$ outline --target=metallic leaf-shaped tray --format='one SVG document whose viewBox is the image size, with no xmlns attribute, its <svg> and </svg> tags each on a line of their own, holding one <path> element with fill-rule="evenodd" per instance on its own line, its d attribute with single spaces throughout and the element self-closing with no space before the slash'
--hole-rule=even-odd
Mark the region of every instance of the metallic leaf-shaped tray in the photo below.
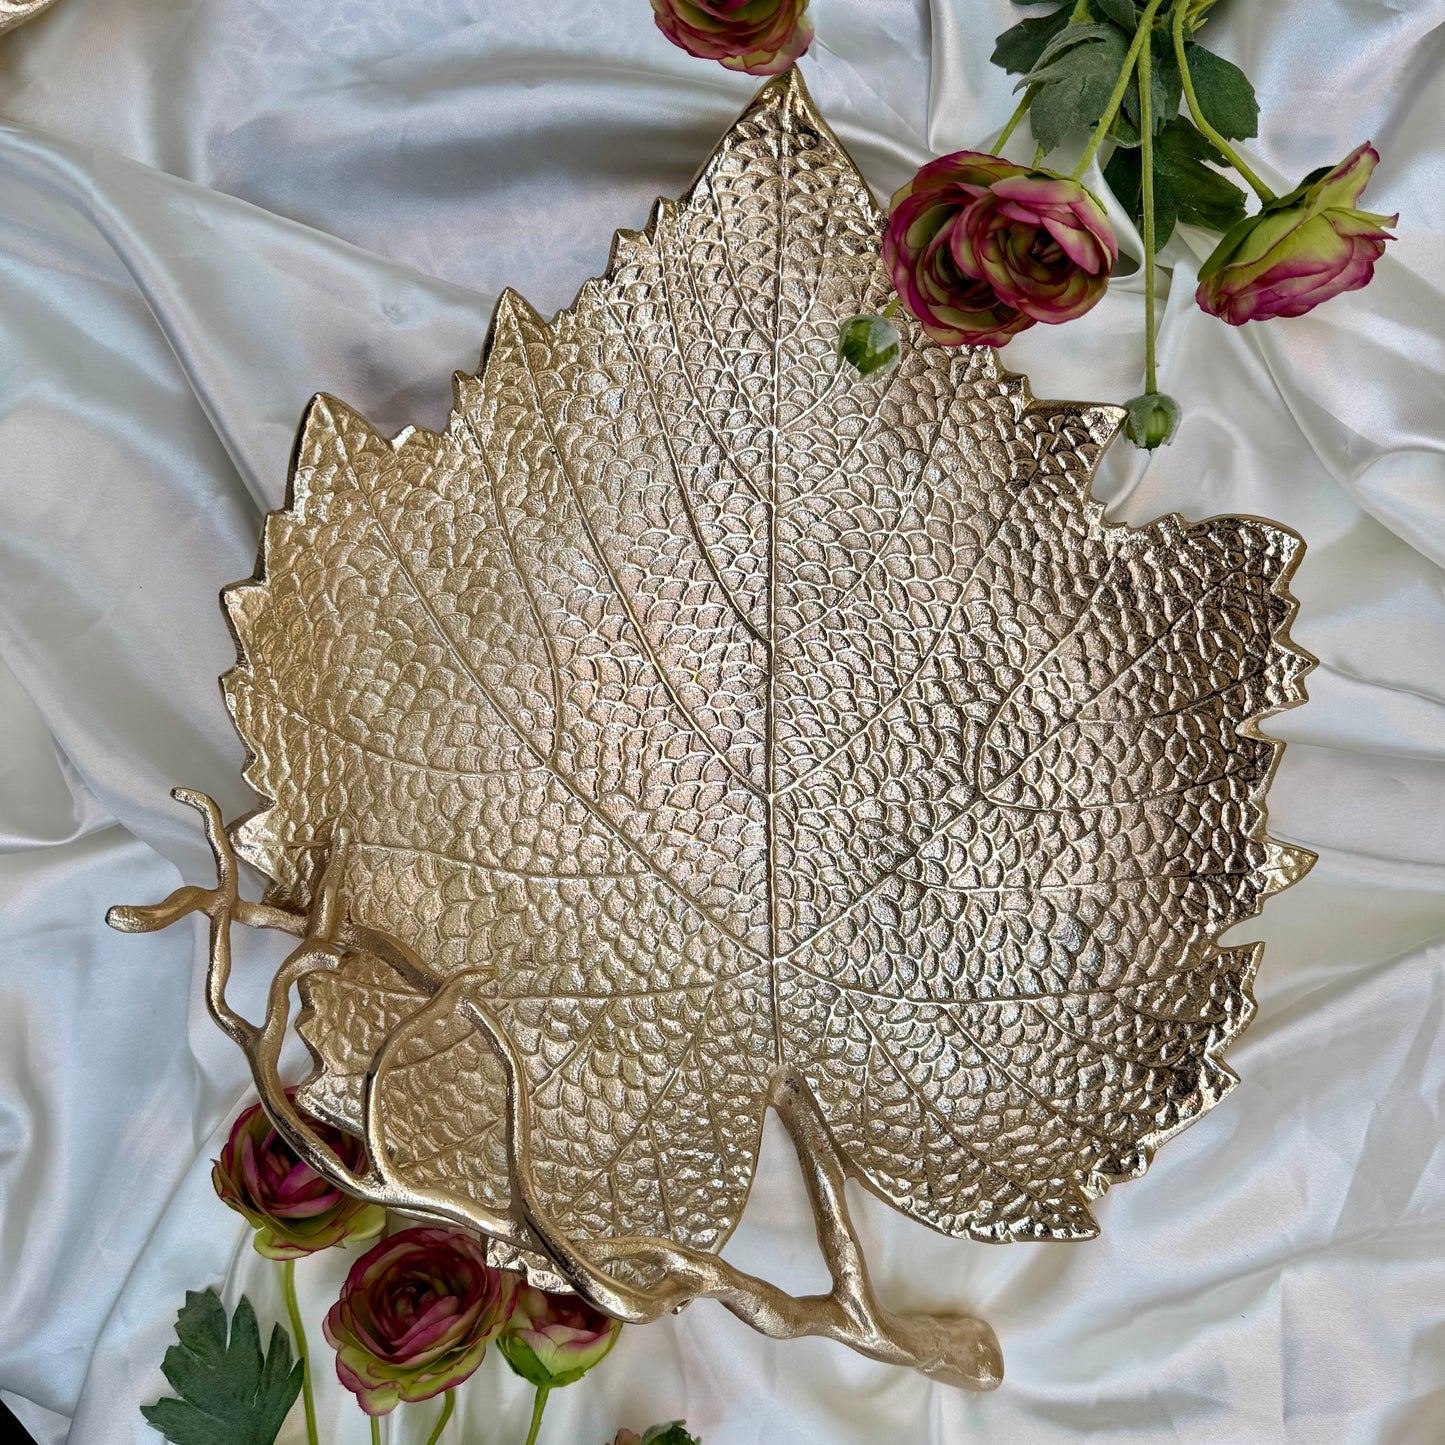
<svg viewBox="0 0 1445 1445">
<path fill-rule="evenodd" d="M 213 918 L 215 1013 L 250 1056 L 267 1109 L 317 1166 L 360 1195 L 492 1235 L 496 1257 L 636 1321 L 709 1293 L 769 1334 L 819 1333 L 976 1388 L 999 1382 L 993 1333 L 975 1318 L 890 1315 L 874 1299 L 842 1199 L 847 1175 L 934 1228 L 987 1241 L 1084 1239 L 1097 1232 L 1089 1200 L 1146 1168 L 1156 1146 L 1212 1106 L 1234 1082 L 1218 1055 L 1248 1021 L 1259 948 L 1216 943 L 1312 861 L 1266 837 L 1264 797 L 1281 749 L 1256 724 L 1299 700 L 1309 660 L 1286 640 L 1299 538 L 1251 517 L 1110 526 L 1087 488 L 1119 408 L 1038 402 L 991 350 L 943 350 L 906 323 L 901 365 L 890 376 L 861 379 L 834 360 L 839 323 L 887 303 L 878 206 L 793 72 L 765 86 L 681 201 L 661 201 L 644 232 L 619 234 L 607 273 L 549 323 L 512 293 L 500 301 L 480 373 L 459 378 L 447 429 L 382 438 L 340 401 L 317 398 L 299 440 L 290 506 L 267 521 L 259 576 L 225 594 L 241 655 L 224 688 L 265 807 L 233 830 L 234 850 L 273 880 L 264 905 L 241 900 L 220 818 L 199 794 L 222 868 L 221 886 L 113 917 L 141 929 L 199 909 Z M 800 1302 L 717 1257 L 745 1207 L 767 1108 L 777 1108 L 798 1146 L 835 1290 Z M 233 921 L 300 935 L 258 1029 L 225 1004 L 225 937 Z M 276 1073 L 294 983 L 316 1068 L 293 1106 Z M 348 1174 L 308 1121 L 321 1118 L 365 1138 L 373 1172 Z"/>
</svg>

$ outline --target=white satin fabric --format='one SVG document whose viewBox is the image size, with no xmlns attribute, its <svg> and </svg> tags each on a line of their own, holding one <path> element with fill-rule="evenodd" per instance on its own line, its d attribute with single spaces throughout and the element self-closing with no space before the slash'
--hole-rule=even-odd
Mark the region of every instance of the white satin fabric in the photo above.
<svg viewBox="0 0 1445 1445">
<path fill-rule="evenodd" d="M 250 804 L 215 678 L 233 657 L 216 590 L 251 571 L 262 512 L 280 504 L 297 417 L 317 389 L 344 396 L 384 429 L 442 420 L 453 367 L 473 367 L 496 293 L 511 283 L 546 312 L 604 266 L 611 230 L 641 223 L 656 193 L 676 194 L 751 93 L 753 82 L 677 52 L 652 28 L 646 0 L 63 0 L 0 43 L 0 1147 L 0 1391 L 44 1445 L 152 1445 L 137 1408 L 165 1391 L 158 1366 L 185 1290 L 216 1284 L 278 1318 L 277 1277 L 211 1193 L 207 1164 L 248 1086 L 239 1055 L 204 1016 L 202 942 L 188 926 L 137 940 L 106 931 L 103 910 L 209 876 L 193 817 L 167 799 L 173 783 L 210 790 L 233 816 Z M 976 1398 L 819 1342 L 769 1343 L 708 1302 L 625 1338 L 603 1369 L 553 1398 L 543 1440 L 599 1445 L 617 1429 L 684 1415 L 710 1445 L 901 1440 L 1029 1445 L 1073 1441 L 1438 1445 L 1445 1437 L 1445 980 L 1445 152 L 1445 4 L 1440 0 L 1228 0 L 1211 28 L 1266 98 L 1257 166 L 1282 186 L 1372 138 L 1384 155 L 1368 204 L 1403 217 L 1374 285 L 1307 318 L 1233 332 L 1192 305 L 1200 237 L 1177 240 L 1161 340 L 1162 381 L 1188 413 L 1176 445 L 1151 457 L 1117 446 L 1099 484 L 1121 518 L 1242 511 L 1280 519 L 1307 537 L 1296 639 L 1320 657 L 1309 706 L 1272 724 L 1291 744 L 1272 799 L 1273 832 L 1320 852 L 1317 870 L 1239 934 L 1268 939 L 1258 1019 L 1231 1058 L 1244 1081 L 1231 1098 L 1100 1206 L 1104 1235 L 1089 1245 L 997 1248 L 939 1238 L 868 1199 L 857 1202 L 879 1284 L 897 1305 L 977 1309 L 999 1329 L 1009 1373 L 1000 1393 Z M 1012 108 L 1008 80 L 986 62 L 994 34 L 1023 12 L 1000 0 L 816 0 L 809 84 L 881 194 L 932 153 L 988 141 Z M 1045 394 L 1121 401 L 1142 389 L 1141 286 L 1128 278 L 1084 321 L 1029 333 L 1007 352 Z M 787 1142 L 771 1132 L 735 1259 L 803 1290 L 823 1280 Z M 516 1442 L 525 1433 L 526 1391 L 492 1358 L 469 1389 L 449 1440 Z M 367 1427 L 330 1376 L 317 1322 L 347 1262 L 327 1255 L 298 1271 L 320 1365 L 324 1440 L 360 1442 Z M 421 1405 L 392 1419 L 392 1441 L 422 1441 L 434 1414 Z M 273 953 L 259 944 L 240 961 L 251 1002 Z"/>
</svg>

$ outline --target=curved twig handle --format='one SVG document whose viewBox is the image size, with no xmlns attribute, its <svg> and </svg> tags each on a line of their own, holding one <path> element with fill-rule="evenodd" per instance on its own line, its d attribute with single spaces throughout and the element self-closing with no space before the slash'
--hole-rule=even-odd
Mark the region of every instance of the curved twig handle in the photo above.
<svg viewBox="0 0 1445 1445">
<path fill-rule="evenodd" d="M 205 794 L 177 788 L 174 797 L 201 812 L 218 871 L 214 890 L 183 886 L 158 905 L 112 908 L 106 920 L 122 932 L 153 932 L 195 912 L 210 920 L 209 1008 L 218 1023 L 245 1051 L 269 1114 L 290 1145 L 317 1170 L 350 1192 L 394 1209 L 462 1225 L 545 1257 L 582 1298 L 623 1321 L 646 1322 L 700 1297 L 712 1297 L 757 1330 L 776 1339 L 815 1335 L 839 1341 L 876 1360 L 912 1367 L 936 1379 L 975 1390 L 993 1390 L 1002 1380 L 1003 1366 L 997 1338 L 986 1322 L 968 1315 L 896 1314 L 880 1306 L 844 1198 L 848 1169 L 805 1082 L 785 1074 L 776 1079 L 770 1101 L 793 1140 L 813 1208 L 817 1236 L 834 1284 L 828 1295 L 796 1297 L 707 1253 L 655 1236 L 576 1242 L 560 1228 L 538 1196 L 531 1166 L 531 1126 L 526 1069 L 512 1041 L 491 1012 L 481 971 L 469 971 L 443 979 L 396 938 L 346 922 L 340 893 L 347 833 L 341 827 L 308 916 L 239 898 L 237 864 L 217 805 Z M 474 1201 L 410 1186 L 387 1153 L 377 1087 L 404 1037 L 438 1013 L 463 1014 L 490 1044 L 506 1076 L 508 1120 L 506 1134 L 512 1212 L 494 1211 Z M 289 1023 L 291 988 L 307 973 L 335 969 L 348 947 L 372 953 L 433 996 L 418 1013 L 390 1033 L 373 1059 L 365 1085 L 366 1139 L 374 1173 L 364 1176 L 351 1172 L 292 1103 L 279 1076 L 279 1057 Z M 230 927 L 234 924 L 278 930 L 301 939 L 272 978 L 264 1022 L 258 1027 L 231 1009 L 225 996 L 231 966 Z M 624 1264 L 658 1281 L 647 1286 L 621 1280 L 608 1268 Z"/>
</svg>

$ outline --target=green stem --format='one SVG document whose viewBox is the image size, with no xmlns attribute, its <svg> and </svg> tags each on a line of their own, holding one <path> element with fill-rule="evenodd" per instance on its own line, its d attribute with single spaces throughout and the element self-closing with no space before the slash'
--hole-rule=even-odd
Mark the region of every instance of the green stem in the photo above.
<svg viewBox="0 0 1445 1445">
<path fill-rule="evenodd" d="M 994 144 L 994 154 L 1001 154 L 1005 145 L 1023 119 L 1036 96 L 1040 87 L 1031 85 L 1026 90 L 1017 108 Z"/>
<path fill-rule="evenodd" d="M 455 1389 L 445 1391 L 443 1410 L 427 1440 L 426 1445 L 437 1445 L 453 1413 L 455 1405 Z"/>
<path fill-rule="evenodd" d="M 538 1385 L 536 1392 L 529 1433 L 526 1438 L 525 1445 L 535 1445 L 538 1436 L 547 1399 L 550 1392 L 548 1386 Z"/>
<path fill-rule="evenodd" d="M 1152 33 L 1154 19 L 1164 0 L 1150 0 L 1148 7 L 1140 16 L 1133 39 L 1109 102 L 1081 158 L 1072 175 L 1072 179 L 1079 180 L 1091 164 L 1119 111 L 1140 54 Z"/>
<path fill-rule="evenodd" d="M 1156 225 L 1154 182 L 1152 93 L 1152 43 L 1144 46 L 1139 58 L 1140 129 L 1141 139 L 1141 181 L 1145 284 L 1146 366 L 1146 395 L 1157 393 L 1156 324 Z"/>
<path fill-rule="evenodd" d="M 880 314 L 885 319 L 892 317 L 898 310 L 901 304 L 901 298 L 895 296 L 883 309 Z"/>
<path fill-rule="evenodd" d="M 295 1260 L 285 1260 L 282 1269 L 283 1294 L 294 1338 L 297 1356 L 302 1366 L 302 1390 L 308 1445 L 318 1445 L 318 1432 L 309 1351 L 295 1288 Z"/>
<path fill-rule="evenodd" d="M 379 1417 L 369 1416 L 371 1445 L 380 1445 L 380 1430 Z"/>
<path fill-rule="evenodd" d="M 1172 26 L 1173 43 L 1187 104 L 1195 124 L 1200 131 L 1228 160 L 1233 167 L 1249 184 L 1261 201 L 1268 203 L 1276 199 L 1276 194 L 1262 181 L 1228 142 L 1208 121 L 1201 109 L 1187 60 L 1185 32 L 1187 9 L 1186 0 L 1176 0 Z"/>
</svg>

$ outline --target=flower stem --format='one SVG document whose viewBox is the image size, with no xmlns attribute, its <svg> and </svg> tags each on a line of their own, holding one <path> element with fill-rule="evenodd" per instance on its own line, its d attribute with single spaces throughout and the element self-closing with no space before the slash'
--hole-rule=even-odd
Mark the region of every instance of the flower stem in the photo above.
<svg viewBox="0 0 1445 1445">
<path fill-rule="evenodd" d="M 318 1434 L 311 1365 L 306 1337 L 295 1288 L 295 1260 L 291 1259 L 284 1262 L 282 1268 L 283 1294 L 294 1338 L 297 1356 L 302 1366 L 302 1390 L 308 1445 L 318 1445 Z"/>
<path fill-rule="evenodd" d="M 1080 161 L 1072 174 L 1073 180 L 1079 180 L 1092 162 L 1115 119 L 1126 94 L 1129 82 L 1141 52 L 1152 35 L 1153 21 L 1164 0 L 1150 0 L 1147 9 L 1140 15 L 1134 36 L 1117 80 L 1114 91 Z"/>
<path fill-rule="evenodd" d="M 540 1428 L 545 1407 L 550 1390 L 548 1386 L 538 1385 L 536 1392 L 529 1433 L 526 1438 L 525 1445 L 535 1445 Z"/>
<path fill-rule="evenodd" d="M 380 1445 L 380 1430 L 379 1417 L 373 1416 L 369 1416 L 370 1430 L 370 1435 L 371 1445 Z"/>
<path fill-rule="evenodd" d="M 1146 372 L 1146 395 L 1157 393 L 1156 322 L 1156 225 L 1154 179 L 1152 92 L 1152 43 L 1144 45 L 1139 57 L 1140 130 L 1141 140 L 1141 184 L 1145 282 Z"/>
<path fill-rule="evenodd" d="M 1275 192 L 1262 181 L 1228 142 L 1208 121 L 1201 109 L 1187 60 L 1185 26 L 1188 8 L 1187 0 L 1176 0 L 1172 21 L 1173 42 L 1187 105 L 1197 128 L 1227 159 L 1233 167 L 1249 184 L 1261 201 L 1268 203 L 1277 198 Z"/>
<path fill-rule="evenodd" d="M 453 1413 L 455 1405 L 455 1389 L 445 1391 L 443 1409 L 432 1431 L 427 1440 L 426 1445 L 437 1445 Z"/>
<path fill-rule="evenodd" d="M 1039 86 L 1030 86 L 1026 90 L 1017 108 L 994 144 L 994 154 L 1001 154 L 1005 145 L 1025 116 L 1038 92 Z"/>
<path fill-rule="evenodd" d="M 895 296 L 883 309 L 880 314 L 885 319 L 891 318 L 898 310 L 901 304 L 901 297 Z"/>
</svg>

